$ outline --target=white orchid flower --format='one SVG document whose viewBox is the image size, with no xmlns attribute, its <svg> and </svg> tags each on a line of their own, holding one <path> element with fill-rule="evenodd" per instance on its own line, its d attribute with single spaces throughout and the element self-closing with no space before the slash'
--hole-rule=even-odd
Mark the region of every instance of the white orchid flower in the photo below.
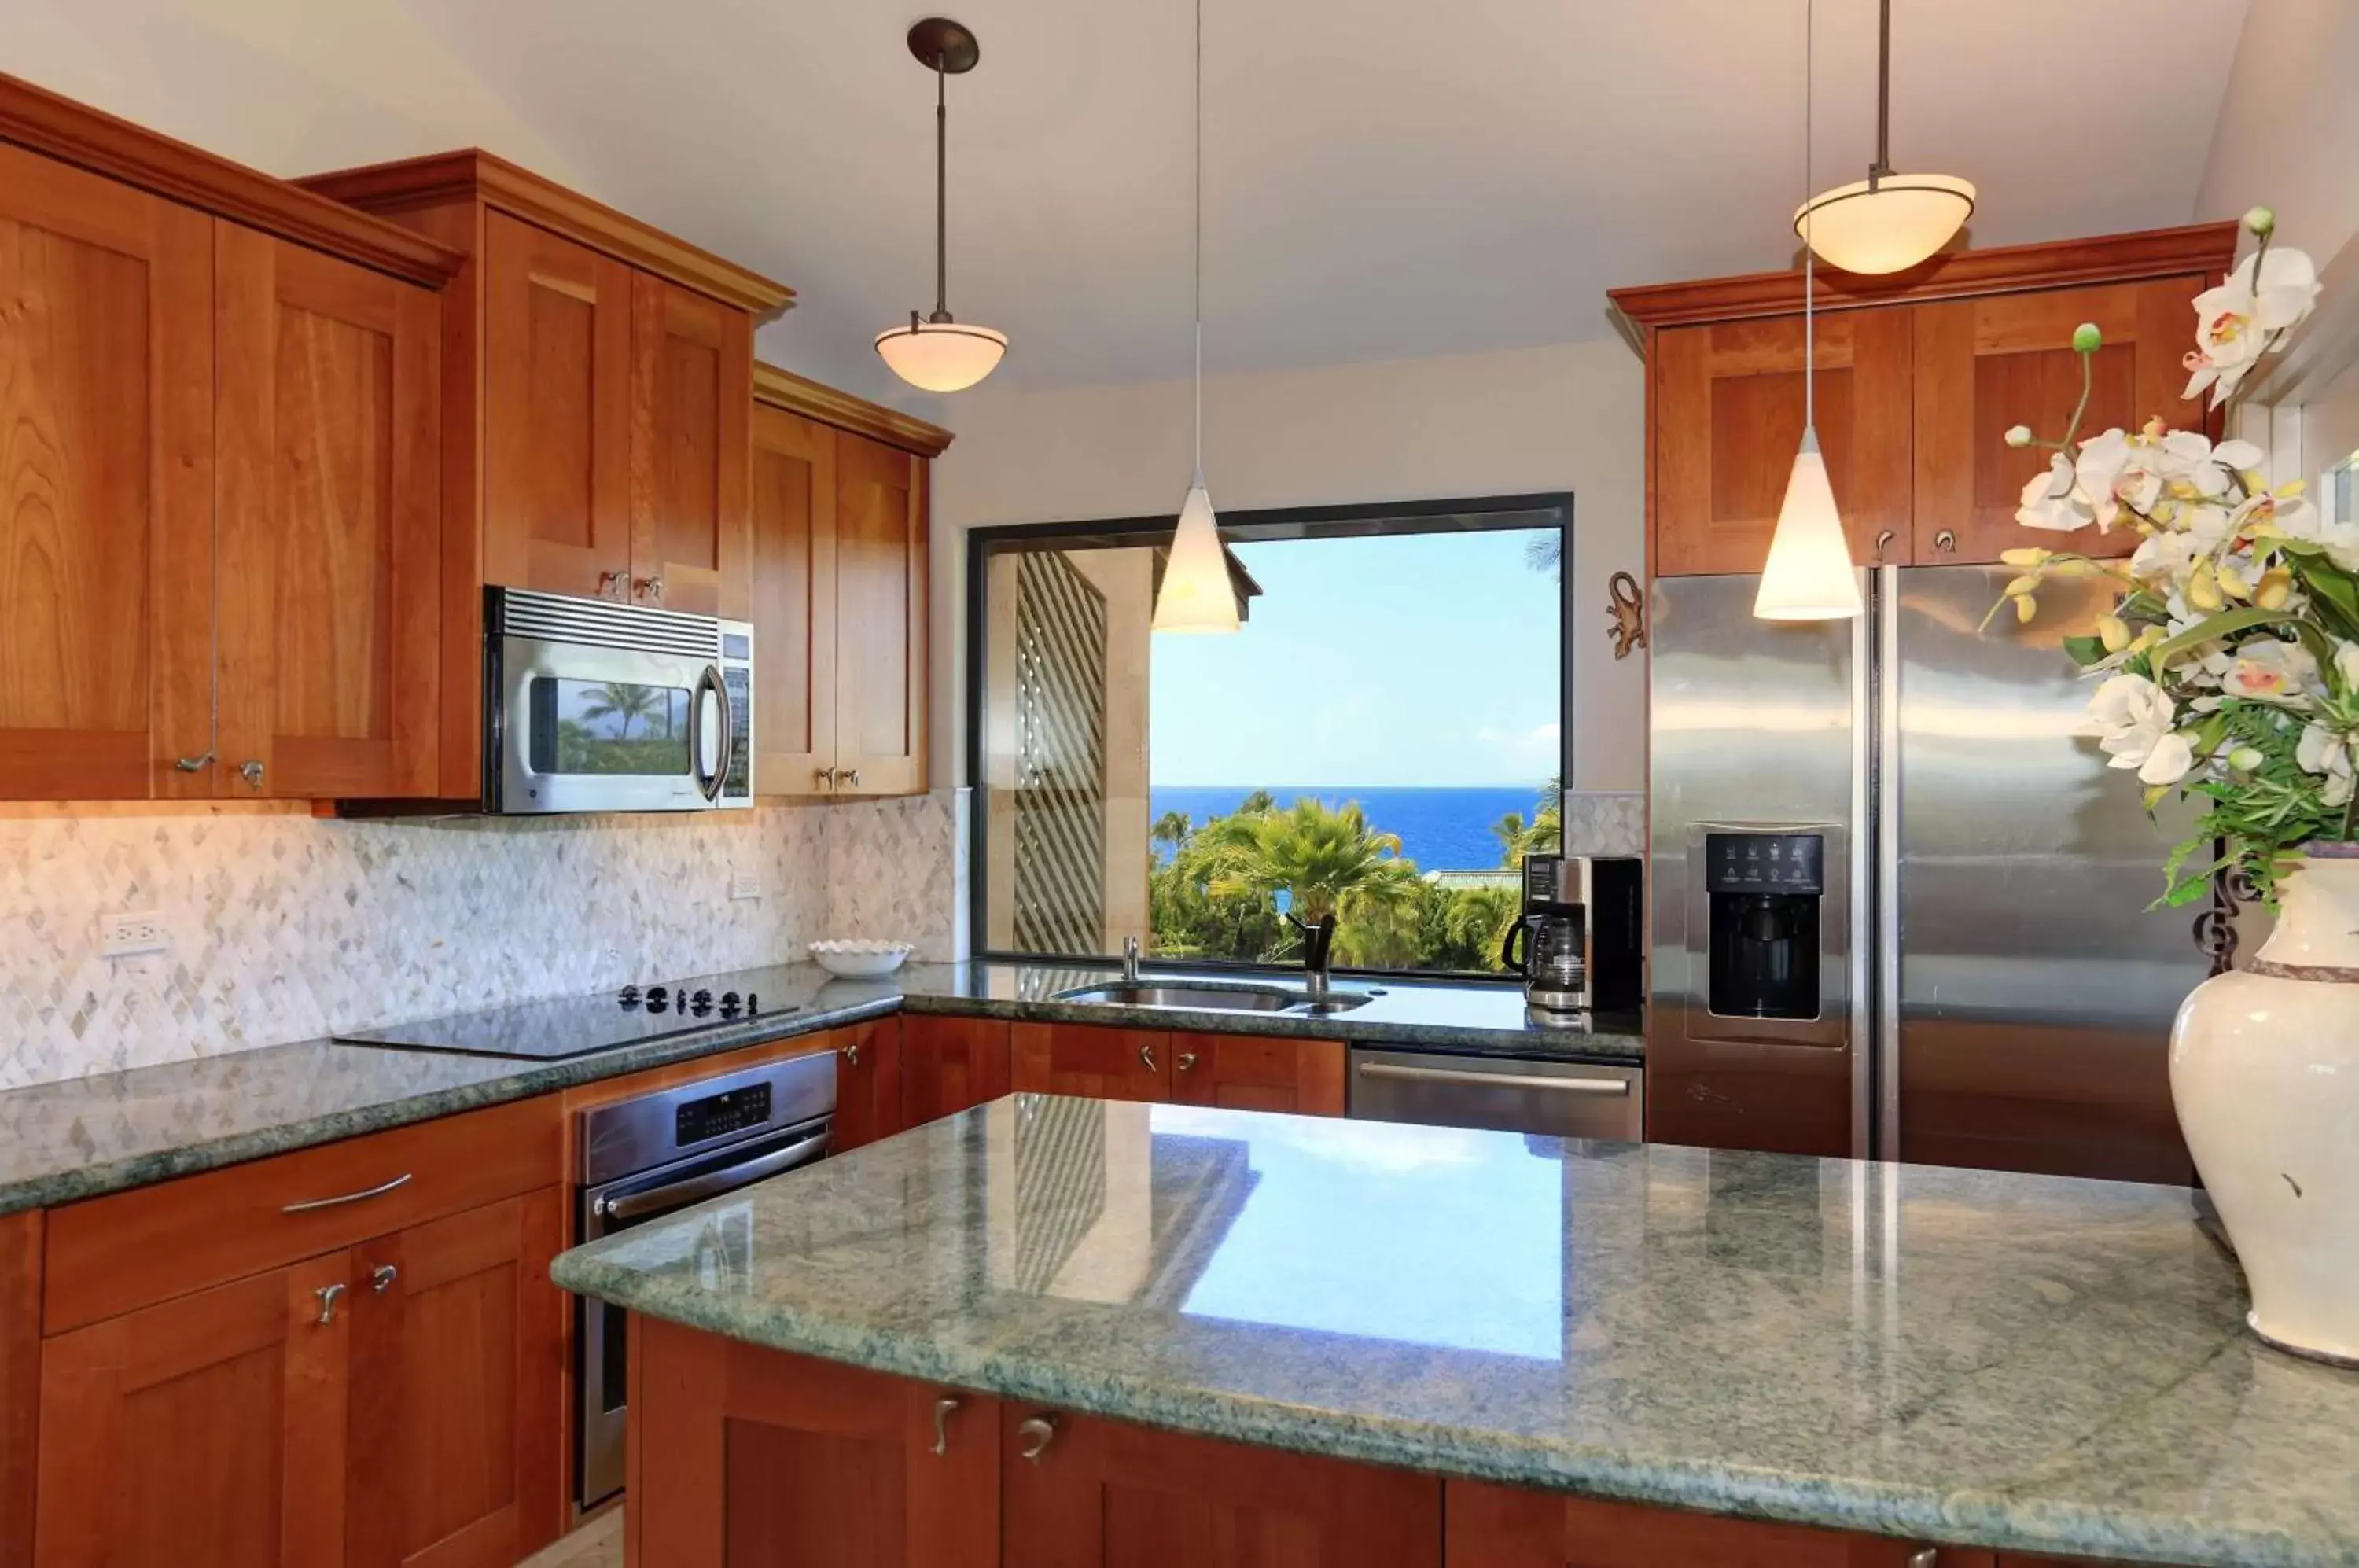
<svg viewBox="0 0 2359 1568">
<path fill-rule="evenodd" d="M 2160 454 L 2152 442 L 2134 439 L 2116 427 L 2083 442 L 2072 468 L 2078 494 L 2087 498 L 2100 531 L 2110 531 L 2124 506 L 2144 515 L 2161 495 L 2165 478 L 2155 460 Z"/>
<path fill-rule="evenodd" d="M 2347 692 L 2359 691 L 2359 642 L 2337 640 L 2334 648 L 2333 666 L 2343 690 Z"/>
<path fill-rule="evenodd" d="M 2343 572 L 2359 573 L 2359 519 L 2344 519 L 2330 524 L 2306 495 L 2264 493 L 2250 499 L 2239 511 L 2240 517 L 2270 523 L 2288 537 L 2322 546 L 2329 560 Z"/>
<path fill-rule="evenodd" d="M 2095 519 L 2095 509 L 2079 494 L 2073 463 L 2060 452 L 2051 457 L 2049 467 L 2028 481 L 2023 488 L 2016 519 L 2022 526 L 2054 531 L 2078 531 Z"/>
<path fill-rule="evenodd" d="M 2216 668 L 2223 693 L 2297 708 L 2309 706 L 2313 695 L 2322 693 L 2321 672 L 2316 658 L 2303 646 L 2263 636 L 2206 658 L 2206 670 Z"/>
<path fill-rule="evenodd" d="M 2275 246 L 2245 257 L 2221 286 L 2202 291 L 2193 301 L 2198 319 L 2197 345 L 2184 359 L 2191 376 L 2181 397 L 2192 398 L 2210 387 L 2214 408 L 2226 401 L 2277 334 L 2308 316 L 2321 289 L 2314 265 L 2305 252 Z"/>
<path fill-rule="evenodd" d="M 2297 745 L 2296 763 L 2306 771 L 2324 777 L 2321 802 L 2330 807 L 2344 805 L 2352 799 L 2354 782 L 2354 746 L 2359 744 L 2359 736 L 2337 732 L 2321 724 L 2312 723 L 2305 729 Z"/>
</svg>

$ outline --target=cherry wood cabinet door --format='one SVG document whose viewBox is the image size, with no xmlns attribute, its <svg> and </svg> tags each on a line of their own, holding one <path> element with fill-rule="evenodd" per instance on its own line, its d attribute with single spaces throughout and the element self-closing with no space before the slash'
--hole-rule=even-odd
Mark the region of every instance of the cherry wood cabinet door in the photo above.
<svg viewBox="0 0 2359 1568">
<path fill-rule="evenodd" d="M 836 436 L 836 791 L 865 795 L 912 795 L 927 789 L 928 465 L 906 452 L 846 432 Z"/>
<path fill-rule="evenodd" d="M 2158 280 L 2001 295 L 1912 307 L 1917 387 L 1915 450 L 1915 560 L 1919 564 L 1994 563 L 2003 549 L 2038 544 L 2096 556 L 2127 556 L 2139 538 L 2125 527 L 2103 535 L 2093 527 L 2067 536 L 2025 528 L 2014 520 L 2025 484 L 2049 463 L 2050 452 L 2006 446 L 2005 430 L 2023 423 L 2043 439 L 2060 439 L 2082 392 L 2082 368 L 2070 343 L 2077 324 L 2093 321 L 2104 336 L 2092 368 L 2089 402 L 2080 428 L 2082 438 L 2116 427 L 2133 430 L 2158 415 L 2173 427 L 2201 429 L 2206 417 L 2201 401 L 2182 401 L 2184 354 L 2193 343 L 2192 299 L 2208 283 L 2201 275 Z"/>
<path fill-rule="evenodd" d="M 39 1568 L 306 1568 L 337 1563 L 344 1552 L 352 1255 L 339 1252 L 105 1321 L 49 1340 L 43 1353 L 35 1562 Z"/>
<path fill-rule="evenodd" d="M 1131 1101 L 1165 1102 L 1172 1099 L 1173 1036 L 1164 1031 L 1062 1024 L 1017 1023 L 1011 1025 L 1012 1088 L 1016 1091 Z"/>
<path fill-rule="evenodd" d="M 495 211 L 484 217 L 484 567 L 487 583 L 623 600 L 631 576 L 630 501 L 632 269 L 620 261 Z"/>
<path fill-rule="evenodd" d="M 0 1217 L 0 1568 L 27 1568 L 32 1563 L 39 1399 L 40 1326 L 43 1216 L 38 1210 Z"/>
<path fill-rule="evenodd" d="M 831 1150 L 840 1153 L 890 1136 L 901 1129 L 901 1063 L 900 1018 L 889 1018 L 837 1030 L 837 1105 L 832 1129 Z"/>
<path fill-rule="evenodd" d="M 901 1018 L 902 1127 L 914 1127 L 1006 1095 L 1013 1087 L 1011 1025 L 1006 1020 L 904 1014 Z"/>
<path fill-rule="evenodd" d="M 754 728 L 756 789 L 765 795 L 810 795 L 825 791 L 835 778 L 837 647 L 836 593 L 836 432 L 801 416 L 758 405 L 753 409 L 748 617 L 755 628 L 756 692 Z"/>
<path fill-rule="evenodd" d="M 1099 1419 L 1004 1404 L 1002 1438 L 1005 1562 L 1028 1568 L 1438 1568 L 1442 1559 L 1442 1486 L 1439 1479 L 1407 1472 L 1268 1450 Z"/>
<path fill-rule="evenodd" d="M 995 1399 L 743 1345 L 635 1314 L 631 1325 L 626 1543 L 627 1560 L 648 1568 L 996 1568 L 1001 1564 L 999 1412 Z"/>
<path fill-rule="evenodd" d="M 1343 1042 L 1204 1033 L 1183 1033 L 1171 1036 L 1173 1097 L 1179 1102 L 1223 1108 L 1340 1116 L 1346 1113 L 1346 1049 Z"/>
<path fill-rule="evenodd" d="M 1452 1480 L 1446 1484 L 1448 1568 L 1907 1568 L 1921 1543 L 1801 1526 L 1768 1523 Z M 1940 1568 L 1988 1568 L 1988 1553 L 1942 1551 Z"/>
<path fill-rule="evenodd" d="M 437 779 L 440 683 L 440 299 L 430 291 L 248 229 L 216 225 L 216 531 L 220 565 L 221 793 L 301 798 L 431 796 Z"/>
<path fill-rule="evenodd" d="M 356 1248 L 351 1358 L 350 1494 L 344 1560 L 353 1568 L 506 1568 L 556 1538 L 563 1526 L 564 1295 L 549 1280 L 549 1263 L 565 1244 L 562 1193 L 553 1186 L 391 1235 Z"/>
<path fill-rule="evenodd" d="M 1775 317 L 1661 330 L 1653 344 L 1655 533 L 1652 568 L 1658 575 L 1757 573 L 1764 565 L 1805 423 L 1803 326 L 1799 317 Z M 1876 561 L 1899 565 L 1910 563 L 1912 352 L 1909 314 L 1904 308 L 1881 308 L 1828 313 L 1817 319 L 1816 427 L 1854 561 Z"/>
<path fill-rule="evenodd" d="M 752 322 L 745 312 L 644 273 L 632 278 L 630 488 L 632 596 L 635 603 L 743 619 L 749 606 L 747 574 L 748 423 L 752 403 Z"/>
<path fill-rule="evenodd" d="M 0 799 L 84 799 L 212 795 L 220 769 L 199 760 L 212 750 L 212 221 L 202 214 L 16 147 L 0 146 Z"/>
</svg>

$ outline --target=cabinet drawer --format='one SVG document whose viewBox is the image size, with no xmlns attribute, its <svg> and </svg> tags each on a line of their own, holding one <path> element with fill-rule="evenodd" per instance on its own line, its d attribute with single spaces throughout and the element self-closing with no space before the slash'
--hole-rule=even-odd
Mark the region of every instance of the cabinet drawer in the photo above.
<svg viewBox="0 0 2359 1568">
<path fill-rule="evenodd" d="M 49 1335 L 194 1290 L 263 1271 L 561 1180 L 561 1119 L 558 1096 L 548 1095 L 212 1171 L 62 1208 L 49 1215 L 43 1328 Z"/>
</svg>

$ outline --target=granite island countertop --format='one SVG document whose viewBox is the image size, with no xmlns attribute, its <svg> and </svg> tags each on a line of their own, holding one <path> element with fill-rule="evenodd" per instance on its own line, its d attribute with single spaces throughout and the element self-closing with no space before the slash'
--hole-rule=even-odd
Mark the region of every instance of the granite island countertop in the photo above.
<svg viewBox="0 0 2359 1568">
<path fill-rule="evenodd" d="M 1962 1545 L 2193 1564 L 2359 1564 L 2359 1375 L 2283 1356 L 2244 1331 L 2241 1279 L 2181 1189 L 1018 1094 L 560 1257 L 554 1275 L 565 1288 L 734 1338 L 1058 1408 L 1431 1472 Z"/>
<path fill-rule="evenodd" d="M 1636 1017 L 1605 1018 L 1593 1029 L 1544 1029 L 1527 1022 L 1519 992 L 1511 987 L 1408 982 L 1337 982 L 1339 990 L 1384 990 L 1355 1012 L 1327 1018 L 1125 1007 L 1055 1001 L 1056 993 L 1114 978 L 1112 968 L 982 962 L 955 964 L 912 964 L 882 981 L 844 981 L 806 962 L 701 977 L 713 990 L 757 991 L 764 1013 L 700 1033 L 551 1062 L 447 1054 L 312 1040 L 0 1092 L 0 1214 L 68 1203 L 263 1157 L 901 1011 L 1351 1040 L 1452 1051 L 1634 1062 L 1644 1044 Z"/>
</svg>

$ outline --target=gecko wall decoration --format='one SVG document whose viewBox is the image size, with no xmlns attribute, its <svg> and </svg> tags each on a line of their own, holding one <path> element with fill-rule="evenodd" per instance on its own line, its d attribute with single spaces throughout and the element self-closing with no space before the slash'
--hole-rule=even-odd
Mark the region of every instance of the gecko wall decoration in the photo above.
<svg viewBox="0 0 2359 1568">
<path fill-rule="evenodd" d="M 1614 623 L 1609 631 L 1614 641 L 1614 657 L 1618 660 L 1627 658 L 1633 650 L 1648 646 L 1645 605 L 1636 579 L 1628 572 L 1616 572 L 1609 580 L 1609 608 Z"/>
</svg>

